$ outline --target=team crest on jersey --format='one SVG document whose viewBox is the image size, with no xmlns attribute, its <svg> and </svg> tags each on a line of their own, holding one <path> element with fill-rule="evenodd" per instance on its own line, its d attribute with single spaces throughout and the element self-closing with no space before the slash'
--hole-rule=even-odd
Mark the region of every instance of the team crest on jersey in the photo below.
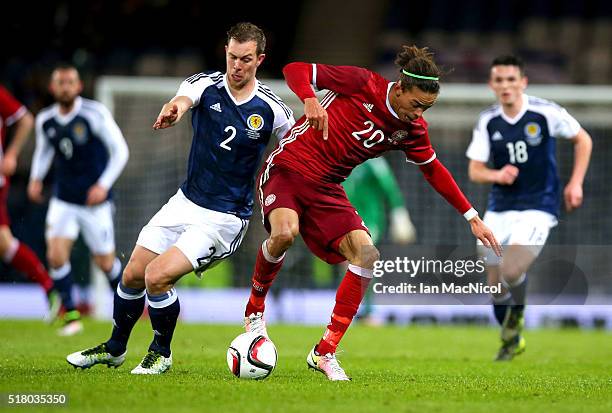
<svg viewBox="0 0 612 413">
<path fill-rule="evenodd" d="M 276 195 L 275 194 L 271 194 L 267 196 L 264 202 L 264 205 L 267 207 L 274 203 L 276 199 Z"/>
<path fill-rule="evenodd" d="M 256 131 L 258 131 L 262 129 L 264 125 L 264 121 L 262 116 L 258 114 L 251 114 L 247 119 L 247 124 L 250 129 Z"/>
<path fill-rule="evenodd" d="M 397 145 L 403 141 L 403 140 L 407 139 L 409 135 L 408 131 L 404 130 L 398 130 L 394 132 L 393 132 L 389 138 L 387 139 L 388 143 L 392 144 L 393 145 Z"/>
<path fill-rule="evenodd" d="M 82 122 L 79 122 L 75 123 L 72 129 L 72 133 L 75 143 L 80 144 L 86 143 L 85 142 L 87 138 L 86 132 L 87 132 L 86 126 Z"/>
<path fill-rule="evenodd" d="M 539 124 L 535 122 L 530 122 L 525 125 L 524 131 L 526 138 L 527 143 L 532 146 L 536 146 L 540 144 L 542 139 L 541 132 L 541 128 Z"/>
</svg>

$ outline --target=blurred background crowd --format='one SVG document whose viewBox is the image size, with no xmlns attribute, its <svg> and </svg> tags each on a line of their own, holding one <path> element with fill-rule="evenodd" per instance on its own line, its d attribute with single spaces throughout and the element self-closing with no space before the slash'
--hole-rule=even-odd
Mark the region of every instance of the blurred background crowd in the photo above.
<svg viewBox="0 0 612 413">
<path fill-rule="evenodd" d="M 57 60 L 71 61 L 80 68 L 91 93 L 95 77 L 102 75 L 161 76 L 180 76 L 222 64 L 225 32 L 232 23 L 243 20 L 253 21 L 265 30 L 268 41 L 268 58 L 260 73 L 261 78 L 279 78 L 282 66 L 289 60 L 299 59 L 382 68 L 391 64 L 400 44 L 426 45 L 436 52 L 437 60 L 452 71 L 444 80 L 450 82 L 483 82 L 492 56 L 515 51 L 529 63 L 529 77 L 535 83 L 603 84 L 612 82 L 612 3 L 605 0 L 572 1 L 568 0 L 517 0 L 489 1 L 485 0 L 408 2 L 400 0 L 307 1 L 275 2 L 255 2 L 237 1 L 225 4 L 216 4 L 193 0 L 57 1 L 37 2 L 16 2 L 9 6 L 1 25 L 4 61 L 0 71 L 0 79 L 34 112 L 45 104 L 44 96 L 50 68 Z"/>
</svg>

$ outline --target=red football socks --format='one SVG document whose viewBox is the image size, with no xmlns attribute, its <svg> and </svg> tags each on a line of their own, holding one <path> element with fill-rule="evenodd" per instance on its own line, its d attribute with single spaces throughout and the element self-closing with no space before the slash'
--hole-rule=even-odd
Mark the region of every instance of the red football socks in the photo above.
<svg viewBox="0 0 612 413">
<path fill-rule="evenodd" d="M 335 353 L 337 346 L 351 323 L 367 290 L 371 278 L 360 276 L 348 269 L 337 291 L 336 298 L 336 303 L 334 307 L 330 322 L 327 327 L 323 337 L 317 347 L 317 354 L 324 355 L 330 353 Z"/>
<path fill-rule="evenodd" d="M 33 251 L 25 244 L 18 241 L 18 247 L 9 264 L 17 270 L 26 275 L 30 279 L 36 282 L 47 292 L 53 287 L 53 282 L 43 265 Z"/>
<path fill-rule="evenodd" d="M 245 310 L 245 316 L 260 312 L 264 313 L 265 305 L 265 298 L 277 274 L 282 266 L 284 255 L 276 259 L 269 254 L 266 247 L 267 239 L 262 245 L 259 250 L 256 260 L 254 272 L 252 279 L 252 287 L 250 297 Z M 271 260 L 276 262 L 271 262 Z"/>
</svg>

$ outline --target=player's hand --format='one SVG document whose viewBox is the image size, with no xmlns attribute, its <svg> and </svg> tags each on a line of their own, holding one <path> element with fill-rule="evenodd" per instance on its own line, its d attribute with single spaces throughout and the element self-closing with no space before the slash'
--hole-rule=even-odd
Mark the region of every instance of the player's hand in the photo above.
<svg viewBox="0 0 612 413">
<path fill-rule="evenodd" d="M 518 176 L 519 170 L 515 165 L 508 164 L 497 171 L 496 183 L 502 185 L 512 185 Z"/>
<path fill-rule="evenodd" d="M 169 127 L 174 126 L 179 119 L 179 114 L 178 105 L 175 103 L 166 103 L 162 108 L 153 126 L 154 130 L 164 129 Z"/>
<path fill-rule="evenodd" d="M 309 98 L 305 99 L 304 104 L 304 114 L 310 126 L 317 130 L 321 130 L 323 134 L 323 139 L 326 140 L 328 139 L 328 115 L 326 111 L 322 106 L 316 97 L 314 98 Z"/>
<path fill-rule="evenodd" d="M 473 235 L 477 238 L 488 248 L 492 248 L 495 253 L 498 257 L 502 257 L 502 247 L 499 243 L 495 237 L 493 233 L 484 223 L 479 216 L 476 216 L 469 221 Z"/>
<path fill-rule="evenodd" d="M 39 180 L 33 180 L 29 182 L 27 189 L 27 193 L 30 200 L 36 203 L 41 203 L 45 200 L 42 195 L 43 183 Z"/>
<path fill-rule="evenodd" d="M 576 209 L 582 205 L 583 199 L 583 189 L 581 184 L 576 184 L 571 182 L 564 188 L 564 199 L 566 211 L 570 212 Z"/>
<path fill-rule="evenodd" d="M 391 211 L 390 224 L 390 235 L 393 242 L 401 244 L 413 244 L 416 240 L 416 230 L 410 218 L 410 216 L 406 208 L 399 207 L 394 209 Z"/>
<path fill-rule="evenodd" d="M 103 202 L 107 199 L 108 194 L 108 190 L 99 184 L 95 184 L 89 188 L 86 201 L 86 205 L 91 206 L 99 204 Z"/>
<path fill-rule="evenodd" d="M 11 153 L 7 152 L 2 159 L 0 171 L 2 175 L 7 176 L 12 176 L 15 172 L 17 165 L 17 157 Z"/>
</svg>

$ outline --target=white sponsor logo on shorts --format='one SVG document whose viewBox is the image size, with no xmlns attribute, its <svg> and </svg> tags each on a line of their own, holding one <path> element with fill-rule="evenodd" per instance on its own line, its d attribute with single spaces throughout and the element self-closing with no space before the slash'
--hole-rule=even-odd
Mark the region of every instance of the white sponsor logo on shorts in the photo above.
<svg viewBox="0 0 612 413">
<path fill-rule="evenodd" d="M 266 207 L 271 205 L 271 204 L 275 202 L 276 198 L 275 194 L 271 194 L 266 197 L 264 204 Z"/>
</svg>

